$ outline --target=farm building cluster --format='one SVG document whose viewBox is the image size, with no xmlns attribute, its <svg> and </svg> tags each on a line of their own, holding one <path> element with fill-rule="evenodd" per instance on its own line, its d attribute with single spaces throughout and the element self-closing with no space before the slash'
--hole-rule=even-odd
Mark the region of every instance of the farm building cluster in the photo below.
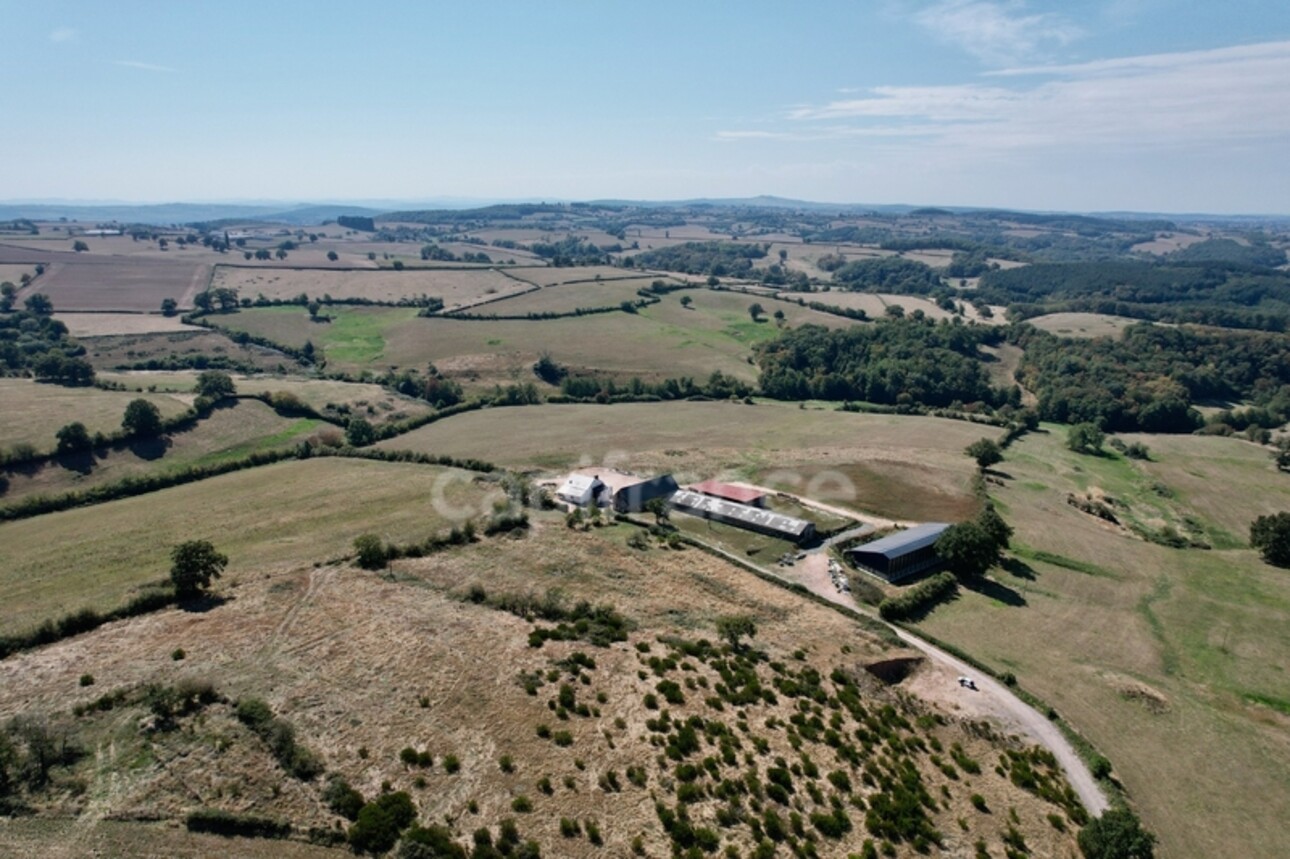
<svg viewBox="0 0 1290 859">
<path fill-rule="evenodd" d="M 809 543 L 817 535 L 814 522 L 766 510 L 766 493 L 756 489 L 709 480 L 682 489 L 671 475 L 623 480 L 624 475 L 614 474 L 613 487 L 599 476 L 575 473 L 569 476 L 556 491 L 557 499 L 572 505 L 608 507 L 619 513 L 638 513 L 646 510 L 652 501 L 660 500 L 674 511 L 740 528 L 797 544 Z"/>
</svg>

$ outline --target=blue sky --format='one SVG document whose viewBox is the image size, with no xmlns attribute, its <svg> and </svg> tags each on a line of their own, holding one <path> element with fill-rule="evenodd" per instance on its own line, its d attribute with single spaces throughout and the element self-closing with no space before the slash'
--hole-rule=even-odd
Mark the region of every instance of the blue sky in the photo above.
<svg viewBox="0 0 1290 859">
<path fill-rule="evenodd" d="M 0 96 L 8 128 L 0 140 L 0 199 L 62 198 L 136 201 L 425 199 L 436 197 L 582 199 L 776 195 L 824 201 L 999 206 L 1036 209 L 1288 213 L 1290 205 L 1290 2 L 1270 0 L 1207 3 L 1158 0 L 888 0 L 800 3 L 386 2 L 375 4 L 282 0 L 181 3 L 0 0 L 7 75 Z"/>
</svg>

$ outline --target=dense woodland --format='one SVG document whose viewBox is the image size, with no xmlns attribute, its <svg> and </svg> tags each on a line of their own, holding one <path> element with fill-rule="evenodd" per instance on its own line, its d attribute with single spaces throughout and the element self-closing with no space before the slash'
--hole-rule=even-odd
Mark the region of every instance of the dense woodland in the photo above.
<svg viewBox="0 0 1290 859">
<path fill-rule="evenodd" d="M 1191 432 L 1203 423 L 1192 404 L 1203 401 L 1252 401 L 1258 406 L 1282 408 L 1290 385 L 1290 338 L 1283 335 L 1200 330 L 1183 327 L 1167 327 L 1143 324 L 1129 327 L 1119 339 L 1068 340 L 1025 326 L 1013 329 L 1011 338 L 1026 351 L 1019 373 L 1023 384 L 1037 395 L 1042 419 L 1070 423 L 1095 423 L 1110 431 Z"/>
<path fill-rule="evenodd" d="M 1076 311 L 1106 313 L 1159 321 L 1182 322 L 1277 331 L 1285 331 L 1290 318 L 1290 275 L 1280 271 L 1251 268 L 1230 263 L 1176 265 L 1141 262 L 1040 264 L 1007 270 L 990 271 L 983 275 L 975 293 L 989 303 L 1007 305 L 1013 318 L 1025 318 L 1057 311 Z"/>
<path fill-rule="evenodd" d="M 914 318 L 881 320 L 875 324 L 831 330 L 809 324 L 786 332 L 777 339 L 758 347 L 757 359 L 761 369 L 760 384 L 765 395 L 782 399 L 862 400 L 881 404 L 941 406 L 976 403 L 994 406 L 1017 400 L 1019 392 L 993 389 L 978 351 L 979 346 L 1000 341 L 1002 334 L 998 329 Z"/>
</svg>

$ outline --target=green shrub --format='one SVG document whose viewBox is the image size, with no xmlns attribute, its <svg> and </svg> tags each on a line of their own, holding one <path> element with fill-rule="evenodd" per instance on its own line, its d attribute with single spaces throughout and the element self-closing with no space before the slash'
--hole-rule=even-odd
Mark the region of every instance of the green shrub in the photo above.
<svg viewBox="0 0 1290 859">
<path fill-rule="evenodd" d="M 189 814 L 185 820 L 187 831 L 233 836 L 283 839 L 291 836 L 292 826 L 288 823 L 269 818 L 233 813 L 216 809 L 199 809 Z"/>
</svg>

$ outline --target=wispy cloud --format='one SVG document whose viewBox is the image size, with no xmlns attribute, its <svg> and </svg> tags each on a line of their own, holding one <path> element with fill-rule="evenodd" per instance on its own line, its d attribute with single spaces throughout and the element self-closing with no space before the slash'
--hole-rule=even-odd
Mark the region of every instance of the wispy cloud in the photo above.
<svg viewBox="0 0 1290 859">
<path fill-rule="evenodd" d="M 1029 13 L 1024 0 L 940 0 L 914 13 L 913 20 L 944 43 L 959 47 L 987 64 L 1002 65 L 1033 59 L 1043 50 L 1068 45 L 1084 34 L 1080 28 L 1062 16 L 1051 13 Z"/>
<path fill-rule="evenodd" d="M 78 41 L 79 37 L 79 31 L 73 28 L 67 27 L 61 27 L 53 30 L 49 35 L 49 40 L 54 43 L 60 44 Z"/>
<path fill-rule="evenodd" d="M 177 70 L 167 66 L 132 60 L 116 60 L 112 63 L 118 66 L 156 73 L 173 73 Z"/>
<path fill-rule="evenodd" d="M 1173 148 L 1232 143 L 1251 140 L 1284 140 L 1290 150 L 1290 111 L 1285 110 L 1285 93 L 1290 91 L 1290 41 L 1286 41 L 1182 53 L 1148 55 L 1061 66 L 1009 68 L 990 74 L 993 82 L 927 87 L 887 86 L 872 88 L 862 97 L 796 107 L 786 112 L 777 125 L 746 136 L 771 139 L 784 134 L 795 140 L 906 136 L 951 147 L 1002 152 L 1031 148 L 1109 147 L 1114 149 Z M 745 135 L 736 130 L 720 133 L 721 139 L 738 140 Z"/>
</svg>

